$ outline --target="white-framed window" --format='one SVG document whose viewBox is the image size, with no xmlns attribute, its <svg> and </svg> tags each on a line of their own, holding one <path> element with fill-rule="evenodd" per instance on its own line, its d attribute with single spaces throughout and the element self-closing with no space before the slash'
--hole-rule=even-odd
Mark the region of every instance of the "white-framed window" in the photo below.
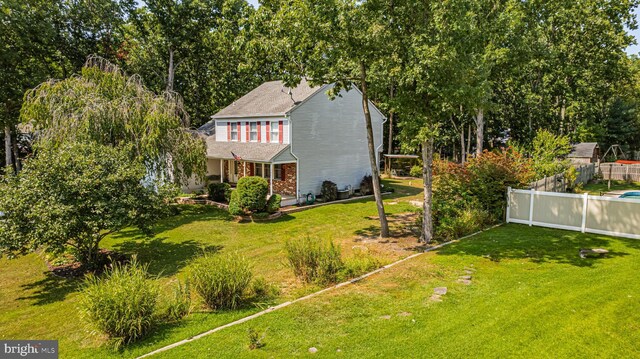
<svg viewBox="0 0 640 359">
<path fill-rule="evenodd" d="M 231 124 L 231 137 L 230 135 L 231 141 L 237 141 L 239 140 L 238 135 L 239 137 L 239 128 L 240 124 L 237 122 Z"/>
<path fill-rule="evenodd" d="M 281 180 L 282 178 L 282 165 L 280 164 L 275 164 L 274 167 L 274 180 Z"/>
<path fill-rule="evenodd" d="M 249 124 L 250 130 L 250 141 L 253 142 L 257 142 L 258 135 L 257 124 L 256 122 L 250 122 L 250 126 Z"/>
<path fill-rule="evenodd" d="M 262 168 L 263 168 L 263 164 L 259 163 L 256 163 L 255 166 L 255 173 L 254 175 L 259 177 L 263 177 Z"/>
<path fill-rule="evenodd" d="M 264 164 L 264 178 L 269 179 L 270 177 L 270 171 L 271 165 L 269 164 Z"/>
<path fill-rule="evenodd" d="M 273 122 L 270 122 L 270 142 L 279 142 L 279 122 L 275 121 L 271 121 Z"/>
</svg>

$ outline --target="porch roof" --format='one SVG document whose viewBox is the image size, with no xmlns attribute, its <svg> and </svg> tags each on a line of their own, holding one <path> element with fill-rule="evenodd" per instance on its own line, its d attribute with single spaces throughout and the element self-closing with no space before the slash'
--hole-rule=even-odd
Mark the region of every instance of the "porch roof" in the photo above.
<svg viewBox="0 0 640 359">
<path fill-rule="evenodd" d="M 259 143 L 251 142 L 247 143 L 235 142 L 219 142 L 215 141 L 215 136 L 211 136 L 206 139 L 207 155 L 208 158 L 217 159 L 234 159 L 233 154 L 240 157 L 242 160 L 262 162 L 270 162 L 281 153 L 289 149 L 289 144 L 269 143 Z"/>
</svg>

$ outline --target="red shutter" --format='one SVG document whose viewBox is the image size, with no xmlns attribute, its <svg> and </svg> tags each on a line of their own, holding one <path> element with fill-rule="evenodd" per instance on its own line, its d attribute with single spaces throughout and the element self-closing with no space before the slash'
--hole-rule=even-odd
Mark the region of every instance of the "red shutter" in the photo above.
<svg viewBox="0 0 640 359">
<path fill-rule="evenodd" d="M 279 143 L 283 143 L 283 121 L 279 121 Z"/>
<path fill-rule="evenodd" d="M 231 126 L 230 122 L 227 122 L 227 140 L 230 141 L 231 141 Z"/>
<path fill-rule="evenodd" d="M 261 123 L 263 122 L 259 121 L 257 123 L 257 142 L 261 142 Z"/>
<path fill-rule="evenodd" d="M 266 136 L 266 142 L 269 143 L 270 143 L 270 132 L 271 124 L 268 120 L 268 122 L 265 122 Z"/>
<path fill-rule="evenodd" d="M 281 167 L 281 180 L 285 181 L 284 180 L 286 179 L 285 170 L 285 165 L 280 165 Z M 279 123 L 282 124 L 282 121 Z M 282 138 L 282 136 L 279 137 Z"/>
<path fill-rule="evenodd" d="M 249 142 L 250 141 L 250 137 L 249 135 L 250 131 L 249 126 L 249 122 L 245 122 L 246 134 L 246 142 Z"/>
<path fill-rule="evenodd" d="M 250 176 L 254 176 L 255 174 L 255 163 L 250 163 Z"/>
</svg>

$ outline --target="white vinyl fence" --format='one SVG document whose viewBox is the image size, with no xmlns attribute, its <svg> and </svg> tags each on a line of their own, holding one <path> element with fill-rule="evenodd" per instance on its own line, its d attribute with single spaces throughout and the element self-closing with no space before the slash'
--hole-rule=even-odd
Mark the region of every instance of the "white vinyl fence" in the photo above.
<svg viewBox="0 0 640 359">
<path fill-rule="evenodd" d="M 517 190 L 509 188 L 507 202 L 506 219 L 507 223 L 517 223 L 568 230 L 630 238 L 640 239 L 640 201 L 635 199 L 604 197 L 585 194 L 576 194 L 549 192 L 542 192 L 533 190 Z"/>
</svg>

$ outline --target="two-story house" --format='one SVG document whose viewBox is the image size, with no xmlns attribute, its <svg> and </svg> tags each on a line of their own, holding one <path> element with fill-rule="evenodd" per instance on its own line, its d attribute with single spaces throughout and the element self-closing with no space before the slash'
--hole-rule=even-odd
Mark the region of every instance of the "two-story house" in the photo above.
<svg viewBox="0 0 640 359">
<path fill-rule="evenodd" d="M 232 183 L 244 176 L 262 176 L 269 182 L 270 192 L 283 195 L 283 205 L 293 204 L 301 196 L 311 193 L 319 194 L 323 180 L 329 180 L 336 183 L 340 189 L 350 186 L 354 189 L 359 188 L 362 178 L 371 172 L 369 159 L 361 92 L 355 88 L 350 91 L 342 91 L 337 98 L 331 101 L 325 93 L 334 85 L 312 87 L 304 80 L 295 88 L 286 88 L 281 81 L 266 82 L 211 117 L 213 118 L 198 130 L 206 135 L 207 159 L 207 174 L 209 179 Z M 382 144 L 384 115 L 370 102 L 375 143 L 378 154 Z"/>
</svg>

